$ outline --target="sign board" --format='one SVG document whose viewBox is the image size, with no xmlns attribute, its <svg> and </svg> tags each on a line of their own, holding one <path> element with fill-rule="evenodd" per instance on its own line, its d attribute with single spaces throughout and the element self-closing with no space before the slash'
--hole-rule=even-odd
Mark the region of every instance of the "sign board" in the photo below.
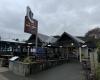
<svg viewBox="0 0 100 80">
<path fill-rule="evenodd" d="M 9 59 L 10 61 L 14 61 L 18 59 L 20 57 L 17 56 L 15 56 Z"/>
<path fill-rule="evenodd" d="M 37 53 L 36 52 L 36 48 L 31 48 L 31 52 Z"/>
<path fill-rule="evenodd" d="M 33 19 L 33 13 L 29 7 L 27 7 L 27 13 L 25 17 L 25 21 L 24 32 L 32 34 L 36 34 L 37 33 L 38 21 L 35 19 Z"/>
<path fill-rule="evenodd" d="M 37 48 L 37 54 L 45 54 L 46 53 L 44 48 Z"/>
</svg>

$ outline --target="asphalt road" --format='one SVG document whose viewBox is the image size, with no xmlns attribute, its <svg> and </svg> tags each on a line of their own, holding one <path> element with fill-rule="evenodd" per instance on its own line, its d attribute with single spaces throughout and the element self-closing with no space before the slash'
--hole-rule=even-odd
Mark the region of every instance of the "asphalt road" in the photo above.
<svg viewBox="0 0 100 80">
<path fill-rule="evenodd" d="M 34 75 L 32 75 L 28 77 L 24 77 L 16 75 L 11 72 L 9 72 L 7 68 L 4 68 L 0 67 L 0 80 L 81 80 L 81 67 L 79 63 L 67 63 L 62 65 L 61 65 L 47 70 Z"/>
</svg>

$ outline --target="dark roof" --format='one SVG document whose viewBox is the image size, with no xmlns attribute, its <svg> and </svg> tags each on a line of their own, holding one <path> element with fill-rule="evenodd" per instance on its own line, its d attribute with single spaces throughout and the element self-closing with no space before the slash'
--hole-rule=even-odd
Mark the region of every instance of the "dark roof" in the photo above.
<svg viewBox="0 0 100 80">
<path fill-rule="evenodd" d="M 86 37 L 82 36 L 75 36 L 78 38 L 84 41 L 88 40 L 87 39 Z"/>
<path fill-rule="evenodd" d="M 85 44 L 90 48 L 96 48 L 98 46 L 96 45 L 100 40 L 100 39 L 95 39 L 91 37 L 79 37 L 79 36 L 77 37 L 85 41 Z"/>
<path fill-rule="evenodd" d="M 51 36 L 49 36 L 42 34 L 38 33 L 38 39 L 42 42 L 48 43 L 52 43 L 56 42 L 57 39 Z M 35 35 L 31 35 L 29 39 L 30 40 L 31 39 L 35 39 Z"/>
<path fill-rule="evenodd" d="M 59 39 L 61 37 L 58 35 L 52 37 Z"/>
<path fill-rule="evenodd" d="M 45 43 L 47 43 L 44 45 L 51 43 L 53 45 L 54 42 L 54 45 L 60 45 L 58 44 L 60 40 L 62 42 L 63 42 L 64 38 L 66 42 L 68 38 L 68 43 L 70 39 L 71 41 L 76 43 L 76 46 L 81 46 L 79 45 L 86 43 L 84 41 L 80 39 L 69 34 L 65 32 L 60 36 L 54 36 L 56 37 L 52 36 L 48 36 L 43 34 L 38 33 L 38 42 L 42 43 L 40 42 Z M 30 41 L 34 42 L 35 40 L 35 35 L 31 35 L 28 41 L 29 41 L 32 42 Z"/>
<path fill-rule="evenodd" d="M 59 41 L 62 37 L 64 35 L 68 36 L 69 38 L 79 43 L 86 43 L 84 41 L 76 37 L 71 35 L 71 34 L 64 32 L 61 36 L 57 41 Z"/>
</svg>

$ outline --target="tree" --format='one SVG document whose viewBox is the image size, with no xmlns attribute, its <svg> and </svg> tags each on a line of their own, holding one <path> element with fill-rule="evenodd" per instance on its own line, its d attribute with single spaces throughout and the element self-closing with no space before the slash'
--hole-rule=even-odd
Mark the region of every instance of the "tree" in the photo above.
<svg viewBox="0 0 100 80">
<path fill-rule="evenodd" d="M 87 32 L 85 35 L 86 39 L 88 37 L 89 38 L 100 39 L 100 28 L 98 27 L 95 28 Z"/>
</svg>

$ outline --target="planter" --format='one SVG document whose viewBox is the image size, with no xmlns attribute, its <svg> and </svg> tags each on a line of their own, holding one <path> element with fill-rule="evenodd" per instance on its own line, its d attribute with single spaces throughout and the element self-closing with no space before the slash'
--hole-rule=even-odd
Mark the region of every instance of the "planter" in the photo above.
<svg viewBox="0 0 100 80">
<path fill-rule="evenodd" d="M 0 66 L 3 67 L 8 66 L 8 60 L 3 58 L 0 58 Z"/>
<path fill-rule="evenodd" d="M 18 75 L 24 76 L 28 76 L 29 75 L 34 74 L 43 70 L 44 65 L 38 62 L 28 63 L 19 62 L 13 61 L 9 61 L 9 70 Z"/>
<path fill-rule="evenodd" d="M 59 60 L 61 61 L 57 60 L 49 60 L 47 61 L 38 61 L 30 63 L 26 63 L 14 61 L 9 61 L 9 70 L 18 75 L 25 76 L 26 76 L 37 73 L 38 72 L 45 70 L 49 68 L 55 67 L 56 66 L 60 64 L 58 63 L 62 64 L 64 60 Z"/>
<path fill-rule="evenodd" d="M 25 63 L 12 61 L 9 61 L 9 70 L 18 75 L 25 76 L 29 75 L 30 73 L 30 64 L 26 63 L 28 64 Z"/>
</svg>

